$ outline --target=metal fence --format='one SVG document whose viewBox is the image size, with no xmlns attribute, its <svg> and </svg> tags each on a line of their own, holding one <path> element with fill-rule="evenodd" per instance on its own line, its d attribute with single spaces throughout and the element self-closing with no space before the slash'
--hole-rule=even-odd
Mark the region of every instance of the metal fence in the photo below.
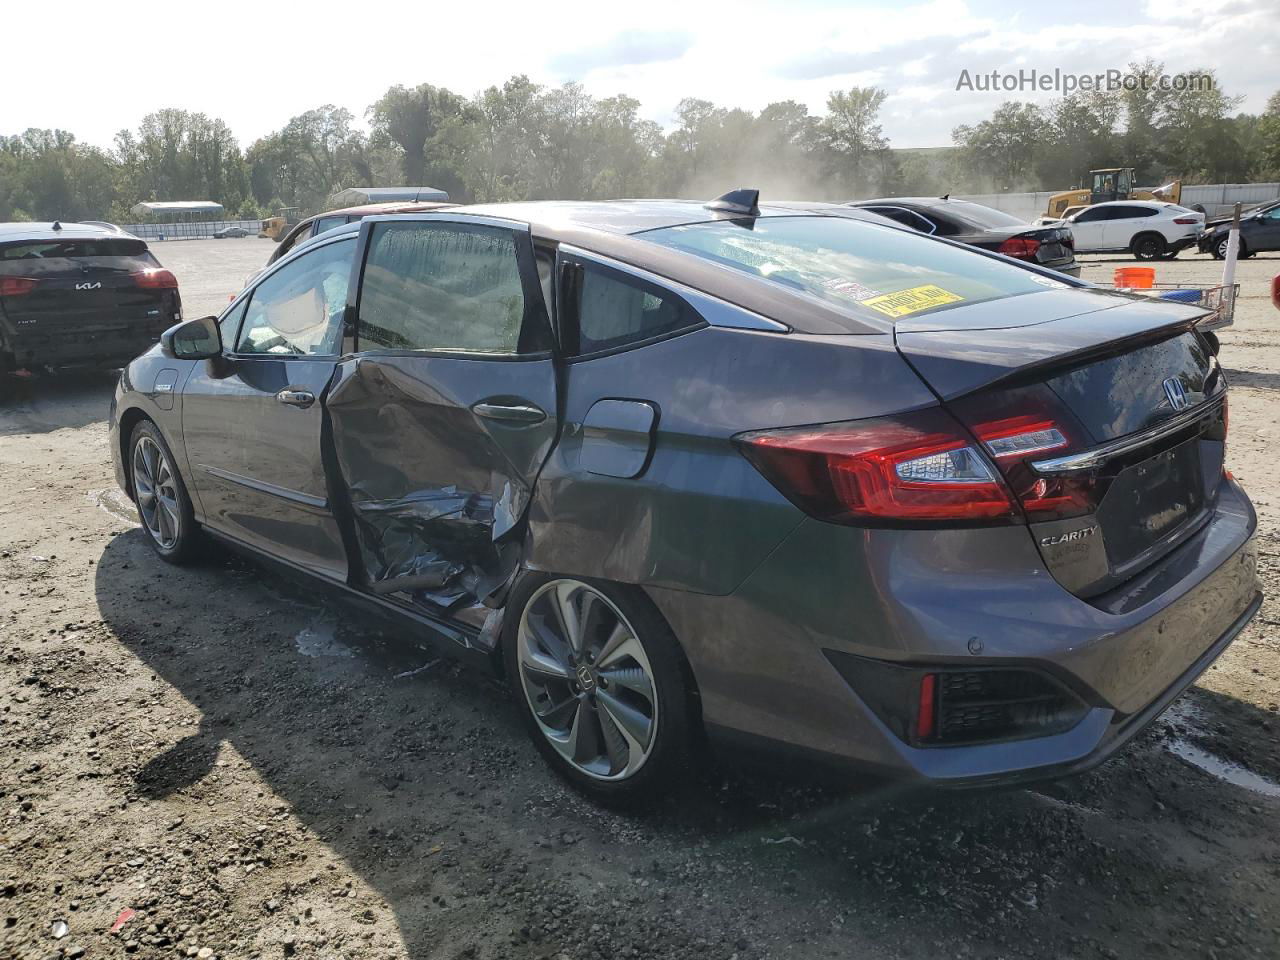
<svg viewBox="0 0 1280 960">
<path fill-rule="evenodd" d="M 246 230 L 250 236 L 257 237 L 263 223 L 259 220 L 213 220 L 203 221 L 165 223 L 121 224 L 121 228 L 139 238 L 146 240 L 166 240 L 211 238 L 217 232 L 227 228 L 240 228 Z"/>
</svg>

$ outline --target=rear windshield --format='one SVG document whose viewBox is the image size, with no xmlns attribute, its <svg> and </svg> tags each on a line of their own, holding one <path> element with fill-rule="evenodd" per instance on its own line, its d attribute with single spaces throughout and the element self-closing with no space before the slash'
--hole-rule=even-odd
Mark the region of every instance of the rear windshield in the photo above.
<svg viewBox="0 0 1280 960">
<path fill-rule="evenodd" d="M 28 241 L 0 246 L 0 260 L 7 261 L 17 260 L 70 259 L 97 257 L 122 257 L 137 256 L 147 251 L 146 242 L 137 239 L 123 238 L 104 238 L 100 239 L 81 239 L 46 241 Z"/>
<path fill-rule="evenodd" d="M 1025 225 L 1025 221 L 997 209 L 966 201 L 952 201 L 938 208 L 940 212 L 951 213 L 961 219 L 978 226 L 990 228 L 996 228 Z"/>
<path fill-rule="evenodd" d="M 640 237 L 747 273 L 824 301 L 853 316 L 904 317 L 1068 286 L 1043 275 L 915 233 L 845 218 L 827 217 L 765 217 L 754 220 L 708 222 L 659 229 L 641 233 Z"/>
</svg>

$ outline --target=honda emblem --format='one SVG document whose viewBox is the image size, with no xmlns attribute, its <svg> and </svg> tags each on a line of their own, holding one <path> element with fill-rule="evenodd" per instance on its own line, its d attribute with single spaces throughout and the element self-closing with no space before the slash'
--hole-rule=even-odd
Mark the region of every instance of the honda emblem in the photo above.
<svg viewBox="0 0 1280 960">
<path fill-rule="evenodd" d="M 1185 390 L 1179 378 L 1168 378 L 1163 383 L 1163 389 L 1173 410 L 1178 411 L 1185 409 L 1189 405 Z"/>
</svg>

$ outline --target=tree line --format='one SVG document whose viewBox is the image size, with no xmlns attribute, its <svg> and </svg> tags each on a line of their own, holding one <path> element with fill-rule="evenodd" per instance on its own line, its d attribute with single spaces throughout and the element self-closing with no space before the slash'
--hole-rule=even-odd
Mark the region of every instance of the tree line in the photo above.
<svg viewBox="0 0 1280 960">
<path fill-rule="evenodd" d="M 1166 90 L 1157 82 L 1119 91 L 1069 95 L 1044 107 L 1029 102 L 1005 101 L 985 121 L 952 129 L 952 147 L 934 150 L 893 149 L 879 118 L 887 95 L 877 87 L 856 87 L 830 93 L 822 115 L 795 101 L 779 101 L 755 112 L 688 97 L 679 103 L 671 130 L 639 116 L 640 102 L 630 96 L 592 97 L 577 82 L 549 88 L 519 75 L 470 97 L 431 84 L 392 87 L 365 111 L 366 130 L 349 110 L 329 104 L 310 109 L 243 149 L 225 121 L 175 108 L 147 115 L 136 130 L 120 130 L 109 150 L 81 143 L 68 131 L 33 129 L 0 138 L 0 220 L 43 219 L 133 221 L 129 207 L 148 200 L 215 200 L 233 217 L 257 219 L 289 206 L 308 214 L 325 208 L 327 198 L 345 187 L 401 184 L 434 186 L 463 201 L 645 197 L 710 197 L 740 185 L 760 186 L 771 197 L 838 200 L 872 196 L 1064 189 L 1080 185 L 1093 167 L 1134 166 L 1145 185 L 1181 177 L 1190 182 L 1241 182 L 1280 179 L 1280 91 L 1271 97 L 1261 115 L 1233 113 L 1242 101 L 1220 90 Z M 1165 68 L 1150 59 L 1129 69 L 1157 79 Z"/>
</svg>

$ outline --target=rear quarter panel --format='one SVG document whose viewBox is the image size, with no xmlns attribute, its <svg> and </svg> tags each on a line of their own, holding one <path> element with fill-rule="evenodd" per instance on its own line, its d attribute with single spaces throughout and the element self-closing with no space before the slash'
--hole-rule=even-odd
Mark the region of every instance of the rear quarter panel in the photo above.
<svg viewBox="0 0 1280 960">
<path fill-rule="evenodd" d="M 897 353 L 888 335 L 828 336 L 785 335 L 709 327 L 644 347 L 566 364 L 563 380 L 563 420 L 559 441 L 542 472 L 530 507 L 527 564 L 535 569 L 711 594 L 730 594 L 802 520 L 802 514 L 749 464 L 732 443 L 733 435 L 749 430 L 856 419 L 926 405 L 934 398 Z M 656 410 L 650 460 L 638 477 L 619 477 L 593 473 L 583 461 L 584 440 L 609 442 L 608 431 L 583 429 L 589 409 L 600 399 L 639 401 Z M 620 448 L 634 442 L 634 436 L 617 438 Z"/>
</svg>

